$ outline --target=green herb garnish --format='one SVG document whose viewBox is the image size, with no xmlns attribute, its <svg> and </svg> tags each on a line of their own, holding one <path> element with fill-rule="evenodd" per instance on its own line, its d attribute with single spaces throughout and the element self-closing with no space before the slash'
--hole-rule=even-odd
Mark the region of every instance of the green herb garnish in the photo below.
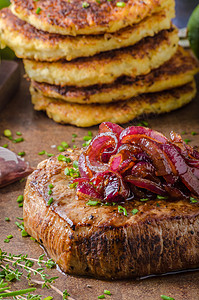
<svg viewBox="0 0 199 300">
<path fill-rule="evenodd" d="M 116 5 L 118 7 L 122 7 L 120 8 L 125 7 L 125 2 L 117 2 Z"/>
<path fill-rule="evenodd" d="M 157 199 L 161 200 L 165 200 L 168 199 L 168 196 L 165 196 L 157 195 Z"/>
<path fill-rule="evenodd" d="M 87 8 L 91 5 L 89 3 L 85 2 L 83 2 L 82 5 L 83 8 Z"/>
<path fill-rule="evenodd" d="M 190 197 L 190 203 L 198 203 L 198 200 L 192 197 Z"/>
<path fill-rule="evenodd" d="M 136 214 L 140 211 L 138 209 L 134 209 L 131 211 L 134 216 Z"/>
<path fill-rule="evenodd" d="M 12 134 L 10 130 L 9 129 L 5 129 L 7 130 L 4 130 L 4 136 L 10 138 L 8 137 L 12 137 Z"/>
<path fill-rule="evenodd" d="M 161 294 L 161 298 L 164 300 L 176 300 L 173 298 L 168 296 L 162 295 Z"/>
<path fill-rule="evenodd" d="M 122 213 L 126 216 L 127 216 L 127 212 L 125 208 L 121 206 L 118 206 L 118 212 L 121 213 Z"/>
<path fill-rule="evenodd" d="M 18 155 L 22 157 L 25 156 L 25 152 L 23 151 L 21 152 L 19 152 Z"/>
<path fill-rule="evenodd" d="M 23 202 L 24 198 L 23 195 L 19 195 L 17 198 L 17 202 L 19 203 Z"/>
<path fill-rule="evenodd" d="M 53 202 L 54 200 L 52 196 L 48 201 L 47 204 L 49 207 Z"/>
<path fill-rule="evenodd" d="M 41 12 L 41 8 L 39 7 L 38 7 L 35 12 L 37 14 L 39 14 Z"/>
<path fill-rule="evenodd" d="M 86 204 L 86 205 L 95 206 L 99 204 L 99 201 L 95 200 L 89 200 Z"/>
<path fill-rule="evenodd" d="M 111 292 L 108 290 L 104 290 L 104 294 L 109 295 L 111 295 Z"/>
</svg>

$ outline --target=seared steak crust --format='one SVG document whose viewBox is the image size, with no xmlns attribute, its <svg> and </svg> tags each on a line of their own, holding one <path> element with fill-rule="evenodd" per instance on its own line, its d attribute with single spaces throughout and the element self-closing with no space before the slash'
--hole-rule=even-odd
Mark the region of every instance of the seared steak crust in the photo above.
<svg viewBox="0 0 199 300">
<path fill-rule="evenodd" d="M 199 203 L 192 204 L 185 200 L 173 202 L 162 200 L 157 200 L 142 202 L 134 200 L 120 204 L 127 209 L 128 217 L 118 212 L 118 206 L 88 206 L 85 200 L 77 197 L 75 189 L 69 188 L 70 177 L 63 174 L 68 163 L 58 160 L 56 156 L 40 163 L 35 171 L 29 177 L 26 185 L 24 207 L 24 220 L 25 230 L 45 247 L 49 254 L 58 264 L 62 270 L 70 274 L 95 276 L 99 278 L 116 279 L 149 275 L 190 268 L 199 267 Z M 77 160 L 79 155 L 79 149 L 72 152 L 65 152 L 64 155 L 69 156 L 73 160 Z M 52 195 L 48 194 L 49 184 L 53 184 Z M 53 197 L 54 201 L 50 206 L 46 205 L 50 197 Z M 136 207 L 139 213 L 133 215 L 131 211 Z M 72 168 L 72 162 L 67 166 Z"/>
</svg>

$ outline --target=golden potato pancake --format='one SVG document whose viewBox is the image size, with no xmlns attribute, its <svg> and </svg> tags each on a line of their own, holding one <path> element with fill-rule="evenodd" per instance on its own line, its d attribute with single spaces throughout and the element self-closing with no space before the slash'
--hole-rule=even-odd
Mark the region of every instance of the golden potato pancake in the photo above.
<svg viewBox="0 0 199 300">
<path fill-rule="evenodd" d="M 80 87 L 101 84 L 112 83 L 119 77 L 124 75 L 129 76 L 136 76 L 149 73 L 152 69 L 157 68 L 172 57 L 176 51 L 178 46 L 178 37 L 177 30 L 173 28 L 169 30 L 164 30 L 153 37 L 149 37 L 145 38 L 135 45 L 130 47 L 110 51 L 87 58 L 79 58 L 70 62 L 65 61 L 51 62 L 37 62 L 33 60 L 24 60 L 25 70 L 29 77 L 35 81 L 64 86 L 67 85 Z"/>
<path fill-rule="evenodd" d="M 147 93 L 153 93 L 183 85 L 193 80 L 193 76 L 199 71 L 199 63 L 189 52 L 180 47 L 179 48 L 175 55 L 166 63 L 157 69 L 152 70 L 148 75 L 141 75 L 134 78 L 130 77 L 122 77 L 118 79 L 113 83 L 108 85 L 98 85 L 82 88 L 70 87 L 68 86 L 62 87 L 55 85 L 51 85 L 44 83 L 40 83 L 33 81 L 31 83 L 32 87 L 42 94 L 47 97 L 61 99 L 68 102 L 85 104 L 98 103 L 107 103 L 122 100 L 126 100 L 132 97 L 135 97 L 140 94 Z"/>
<path fill-rule="evenodd" d="M 66 35 L 80 35 L 84 34 L 88 35 L 93 34 L 99 34 L 107 32 L 115 32 L 130 25 L 138 23 L 146 17 L 171 7 L 174 9 L 174 0 L 125 0 L 121 2 L 117 0 L 110 0 L 112 1 L 102 0 L 99 1 L 93 0 L 82 1 L 78 0 L 62 0 L 58 1 L 50 0 L 42 0 L 38 1 L 32 0 L 12 0 L 11 8 L 13 13 L 23 20 L 32 25 L 38 29 L 52 33 L 56 33 Z M 119 7 L 118 2 L 119 2 L 122 7 Z"/>
<path fill-rule="evenodd" d="M 126 101 L 124 101 L 108 104 L 74 104 L 63 101 L 50 98 L 44 96 L 31 87 L 30 90 L 32 97 L 32 102 L 34 105 L 35 110 L 41 110 L 46 111 L 47 115 L 56 122 L 66 124 L 71 124 L 80 127 L 87 127 L 99 124 L 100 123 L 106 121 L 117 123 L 126 123 L 144 114 L 156 114 L 165 113 L 177 109 L 190 102 L 196 93 L 196 88 L 195 83 L 193 80 L 191 83 L 169 90 L 156 93 L 144 94 Z"/>
<path fill-rule="evenodd" d="M 144 20 L 132 27 L 127 27 L 115 33 L 107 33 L 103 35 L 96 35 L 78 36 L 74 37 L 70 36 L 65 36 L 57 34 L 51 34 L 37 29 L 31 25 L 20 19 L 11 13 L 10 9 L 7 8 L 0 11 L 0 37 L 1 43 L 6 45 L 16 52 L 17 57 L 37 60 L 42 61 L 56 61 L 60 59 L 72 60 L 78 57 L 85 57 L 92 56 L 98 53 L 133 45 L 145 37 L 149 36 L 153 36 L 163 29 L 169 29 L 171 25 L 171 19 L 174 13 L 173 13 L 172 9 L 167 11 L 162 11 L 144 19 Z"/>
</svg>

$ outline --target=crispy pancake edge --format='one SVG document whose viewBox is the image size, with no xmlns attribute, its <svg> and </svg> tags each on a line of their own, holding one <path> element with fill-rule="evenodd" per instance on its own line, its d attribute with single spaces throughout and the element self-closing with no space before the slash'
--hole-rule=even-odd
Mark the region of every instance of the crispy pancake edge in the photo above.
<svg viewBox="0 0 199 300">
<path fill-rule="evenodd" d="M 159 92 L 160 93 L 143 94 L 129 100 L 108 104 L 73 104 L 63 101 L 45 97 L 30 87 L 30 91 L 32 96 L 32 101 L 35 110 L 44 110 L 50 118 L 59 123 L 75 125 L 79 127 L 87 127 L 99 124 L 100 123 L 106 121 L 117 123 L 126 123 L 129 121 L 139 117 L 144 114 L 148 115 L 151 114 L 156 114 L 165 113 L 177 109 L 190 102 L 196 96 L 196 85 L 194 80 L 190 83 L 170 90 Z"/>
<path fill-rule="evenodd" d="M 125 0 L 125 6 L 120 8 L 115 4 L 119 1 L 115 0 L 109 1 L 105 0 L 101 0 L 101 5 L 94 0 L 88 0 L 86 4 L 90 5 L 86 8 L 82 7 L 82 2 L 77 0 L 65 1 L 57 1 L 55 6 L 54 4 L 54 0 L 37 1 L 31 0 L 12 0 L 11 11 L 21 19 L 26 21 L 37 28 L 47 32 L 56 33 L 67 35 L 92 34 L 97 34 L 107 32 L 115 32 L 120 29 L 139 22 L 145 18 L 145 17 L 168 8 L 172 7 L 174 12 L 174 0 L 149 0 L 145 1 L 137 0 Z M 37 8 L 41 9 L 39 13 L 37 13 Z"/>
<path fill-rule="evenodd" d="M 171 11 L 163 11 L 146 18 L 142 21 L 132 27 L 125 28 L 115 33 L 109 33 L 102 35 L 77 36 L 75 37 L 59 35 L 60 34 L 52 34 L 38 30 L 26 22 L 19 19 L 11 13 L 10 9 L 7 8 L 0 11 L 0 35 L 1 43 L 6 45 L 15 51 L 16 55 L 21 58 L 25 58 L 43 61 L 56 61 L 60 59 L 72 60 L 78 57 L 85 57 L 92 56 L 98 53 L 133 45 L 143 38 L 149 36 L 153 36 L 163 29 L 169 29 L 171 26 L 171 19 L 172 15 Z"/>
<path fill-rule="evenodd" d="M 43 95 L 47 97 L 59 99 L 69 102 L 74 103 L 88 104 L 95 103 L 106 103 L 125 100 L 143 93 L 153 93 L 183 85 L 193 80 L 193 76 L 199 71 L 199 63 L 189 51 L 185 51 L 183 48 L 179 47 L 175 55 L 166 63 L 158 68 L 153 70 L 146 75 L 141 75 L 134 78 L 130 77 L 122 77 L 117 79 L 113 84 L 103 85 L 102 86 L 98 85 L 82 88 L 64 86 L 64 87 L 31 81 L 32 88 L 34 88 Z"/>
<path fill-rule="evenodd" d="M 48 63 L 50 62 L 38 62 L 31 60 L 24 60 L 25 70 L 29 77 L 35 81 L 64 86 L 64 85 L 79 86 L 77 87 L 99 84 L 112 83 L 119 77 L 125 75 L 131 77 L 149 73 L 152 69 L 157 68 L 172 57 L 176 51 L 178 46 L 178 37 L 177 30 L 173 28 L 162 31 L 153 37 L 148 37 L 142 40 L 134 46 L 128 47 L 99 54 L 89 58 L 79 58 L 70 62 L 63 61 Z"/>
</svg>

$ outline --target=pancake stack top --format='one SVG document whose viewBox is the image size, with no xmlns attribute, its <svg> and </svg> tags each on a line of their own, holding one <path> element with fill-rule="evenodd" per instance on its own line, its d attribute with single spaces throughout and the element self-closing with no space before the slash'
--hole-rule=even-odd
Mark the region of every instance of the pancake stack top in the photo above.
<svg viewBox="0 0 199 300">
<path fill-rule="evenodd" d="M 90 0 L 86 1 L 72 0 L 62 0 L 58 1 L 50 0 L 13 0 L 10 8 L 3 9 L 0 13 L 0 33 L 1 43 L 6 45 L 13 49 L 18 57 L 23 58 L 26 72 L 31 81 L 30 91 L 32 96 L 32 101 L 36 110 L 45 110 L 49 117 L 60 123 L 69 123 L 81 127 L 91 126 L 106 121 L 125 123 L 143 114 L 168 112 L 188 103 L 194 97 L 196 92 L 194 76 L 199 70 L 198 62 L 187 52 L 178 46 L 178 32 L 171 22 L 175 14 L 175 4 L 173 0 L 125 0 L 121 2 L 114 0 Z"/>
</svg>

